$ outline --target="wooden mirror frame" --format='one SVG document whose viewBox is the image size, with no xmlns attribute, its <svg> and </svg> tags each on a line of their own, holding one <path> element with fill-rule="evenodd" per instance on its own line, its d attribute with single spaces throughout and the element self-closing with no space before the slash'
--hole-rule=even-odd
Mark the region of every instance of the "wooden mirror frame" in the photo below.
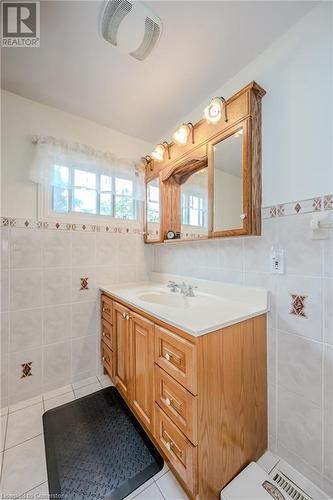
<svg viewBox="0 0 333 500">
<path fill-rule="evenodd" d="M 249 234 L 249 229 L 251 226 L 252 211 L 251 213 L 251 158 L 249 154 L 250 128 L 250 118 L 244 120 L 236 124 L 224 131 L 212 141 L 208 143 L 208 238 L 221 237 L 228 237 L 245 235 Z M 245 215 L 242 228 L 214 231 L 214 174 L 214 147 L 218 144 L 232 136 L 243 128 L 242 157 L 242 170 L 243 188 L 242 192 L 243 202 L 243 210 L 242 214 Z"/>
<path fill-rule="evenodd" d="M 261 101 L 266 92 L 263 88 L 253 81 L 226 101 L 228 121 L 223 117 L 217 124 L 209 124 L 203 119 L 194 125 L 194 145 L 191 140 L 185 145 L 179 145 L 173 142 L 169 144 L 169 155 L 165 155 L 165 159 L 159 163 L 153 161 L 145 175 L 146 184 L 159 175 L 160 180 L 160 239 L 156 241 L 148 241 L 145 234 L 145 243 L 162 243 L 168 230 L 180 230 L 181 223 L 180 212 L 179 185 L 163 180 L 172 178 L 172 172 L 176 170 L 179 165 L 196 157 L 201 158 L 206 155 L 208 160 L 208 238 L 224 237 L 261 234 Z M 214 193 L 212 163 L 212 146 L 236 132 L 242 126 L 244 127 L 243 140 L 243 206 L 246 217 L 242 228 L 237 228 L 224 231 L 213 231 L 213 197 Z M 171 241 L 189 241 L 188 237 Z M 147 228 L 146 211 L 145 207 L 145 232 Z"/>
</svg>

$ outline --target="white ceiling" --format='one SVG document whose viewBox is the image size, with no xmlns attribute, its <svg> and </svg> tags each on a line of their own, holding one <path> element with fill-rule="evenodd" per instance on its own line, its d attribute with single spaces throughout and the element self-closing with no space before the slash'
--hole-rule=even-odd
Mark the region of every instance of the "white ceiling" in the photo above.
<svg viewBox="0 0 333 500">
<path fill-rule="evenodd" d="M 82 116 L 125 133 L 155 143 L 164 133 L 215 89 L 224 83 L 253 59 L 315 5 L 312 1 L 243 1 L 160 1 L 146 2 L 162 19 L 164 30 L 159 44 L 145 61 L 140 62 L 121 52 L 99 36 L 98 23 L 103 1 L 50 1 L 42 0 L 41 5 L 41 48 L 2 48 L 2 87 L 23 96 Z"/>
</svg>

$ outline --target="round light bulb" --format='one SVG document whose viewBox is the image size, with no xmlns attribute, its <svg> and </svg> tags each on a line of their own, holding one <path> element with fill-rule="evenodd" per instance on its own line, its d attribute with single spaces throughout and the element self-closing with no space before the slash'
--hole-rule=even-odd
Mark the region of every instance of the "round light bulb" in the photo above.
<svg viewBox="0 0 333 500">
<path fill-rule="evenodd" d="M 158 144 L 155 149 L 151 154 L 152 158 L 157 161 L 160 162 L 162 162 L 164 158 L 165 148 L 162 144 Z"/>
<path fill-rule="evenodd" d="M 187 143 L 190 132 L 190 128 L 189 125 L 185 124 L 183 124 L 177 129 L 173 135 L 173 137 L 174 141 L 181 145 L 185 145 Z"/>
<path fill-rule="evenodd" d="M 204 110 L 204 116 L 205 120 L 209 123 L 215 124 L 216 123 L 221 119 L 222 115 L 222 108 L 223 104 L 221 99 L 219 98 L 213 98 L 210 103 Z"/>
</svg>

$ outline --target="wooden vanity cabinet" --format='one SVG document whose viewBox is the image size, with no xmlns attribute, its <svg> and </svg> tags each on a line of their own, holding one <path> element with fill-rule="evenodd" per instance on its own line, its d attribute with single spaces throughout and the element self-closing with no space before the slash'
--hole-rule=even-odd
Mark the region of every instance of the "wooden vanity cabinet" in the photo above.
<svg viewBox="0 0 333 500">
<path fill-rule="evenodd" d="M 221 490 L 229 482 L 251 461 L 255 461 L 263 454 L 267 447 L 266 314 L 261 315 L 199 337 L 192 336 L 116 299 L 112 308 L 112 334 L 114 383 L 163 456 L 192 500 L 218 500 Z M 103 364 L 109 374 L 107 355 L 112 351 L 102 339 Z"/>
</svg>

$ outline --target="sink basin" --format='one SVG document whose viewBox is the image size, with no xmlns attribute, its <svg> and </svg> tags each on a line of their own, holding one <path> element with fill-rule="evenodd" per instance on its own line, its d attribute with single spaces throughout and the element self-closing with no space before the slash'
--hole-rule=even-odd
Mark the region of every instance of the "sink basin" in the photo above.
<svg viewBox="0 0 333 500">
<path fill-rule="evenodd" d="M 188 298 L 178 293 L 172 294 L 174 293 L 162 291 L 156 290 L 157 291 L 137 292 L 138 299 L 139 299 L 145 302 L 162 305 L 175 308 L 180 308 L 182 309 L 190 307 L 189 300 Z"/>
</svg>

